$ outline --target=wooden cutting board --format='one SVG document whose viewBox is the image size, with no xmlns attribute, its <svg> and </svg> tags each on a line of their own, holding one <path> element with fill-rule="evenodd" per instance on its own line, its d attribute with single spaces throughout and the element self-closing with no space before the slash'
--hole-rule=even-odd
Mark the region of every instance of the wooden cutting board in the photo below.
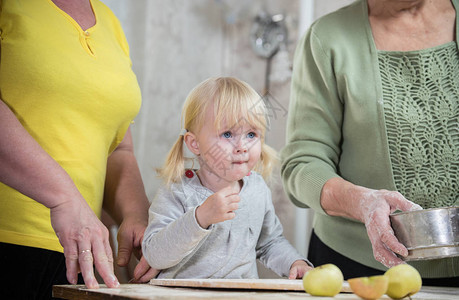
<svg viewBox="0 0 459 300">
<path fill-rule="evenodd" d="M 181 287 L 207 288 L 222 289 L 250 289 L 273 290 L 296 291 L 304 291 L 303 284 L 301 279 L 294 280 L 284 279 L 152 279 L 149 284 L 162 286 Z M 340 292 L 348 293 L 352 292 L 347 282 L 345 281 Z"/>
</svg>

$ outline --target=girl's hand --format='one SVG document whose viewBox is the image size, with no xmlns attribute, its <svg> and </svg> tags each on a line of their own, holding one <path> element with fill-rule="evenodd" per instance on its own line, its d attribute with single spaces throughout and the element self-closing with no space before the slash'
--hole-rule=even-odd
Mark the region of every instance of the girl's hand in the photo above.
<svg viewBox="0 0 459 300">
<path fill-rule="evenodd" d="M 313 267 L 309 265 L 303 260 L 296 260 L 292 265 L 290 269 L 289 275 L 289 279 L 301 279 L 309 270 L 313 269 Z"/>
<path fill-rule="evenodd" d="M 220 190 L 206 199 L 203 204 L 196 209 L 196 218 L 200 226 L 204 229 L 209 227 L 210 225 L 232 219 L 236 216 L 234 211 L 238 209 L 238 205 L 240 198 L 238 194 L 234 192 L 232 187 L 228 186 Z"/>
<path fill-rule="evenodd" d="M 159 274 L 159 270 L 150 267 L 148 263 L 145 258 L 145 257 L 142 256 L 139 263 L 137 265 L 134 270 L 134 278 L 130 280 L 130 283 L 144 283 L 149 281 L 153 278 L 154 278 Z"/>
</svg>

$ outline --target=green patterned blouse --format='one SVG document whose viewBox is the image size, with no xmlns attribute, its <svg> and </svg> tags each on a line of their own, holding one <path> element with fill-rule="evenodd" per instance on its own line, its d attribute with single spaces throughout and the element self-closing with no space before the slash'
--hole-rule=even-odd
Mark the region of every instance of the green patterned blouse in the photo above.
<svg viewBox="0 0 459 300">
<path fill-rule="evenodd" d="M 378 51 L 378 56 L 383 89 L 383 105 L 390 155 L 396 187 L 406 197 L 424 207 L 441 207 L 453 205 L 458 191 L 459 163 L 459 54 L 454 41 L 440 46 L 419 51 L 398 52 L 386 51 Z"/>
</svg>

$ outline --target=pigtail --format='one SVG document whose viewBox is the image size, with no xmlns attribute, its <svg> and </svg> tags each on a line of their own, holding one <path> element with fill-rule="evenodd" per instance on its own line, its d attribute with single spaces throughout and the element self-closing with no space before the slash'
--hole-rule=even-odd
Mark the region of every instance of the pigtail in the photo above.
<svg viewBox="0 0 459 300">
<path fill-rule="evenodd" d="M 158 176 L 162 178 L 167 187 L 173 183 L 179 182 L 184 173 L 185 169 L 185 159 L 183 151 L 184 136 L 181 134 L 171 149 L 168 154 L 165 162 L 162 168 L 157 170 Z"/>
<path fill-rule="evenodd" d="M 260 173 L 265 180 L 269 182 L 271 178 L 272 172 L 274 167 L 276 167 L 279 163 L 279 158 L 276 150 L 264 143 L 263 144 L 262 146 L 260 159 L 255 169 L 256 171 Z"/>
</svg>

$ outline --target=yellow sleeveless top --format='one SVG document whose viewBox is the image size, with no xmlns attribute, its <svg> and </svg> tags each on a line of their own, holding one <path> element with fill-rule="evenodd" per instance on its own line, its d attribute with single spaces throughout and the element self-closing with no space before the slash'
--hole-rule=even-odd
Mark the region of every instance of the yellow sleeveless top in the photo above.
<svg viewBox="0 0 459 300">
<path fill-rule="evenodd" d="M 90 0 L 96 19 L 96 25 L 85 31 L 68 15 L 57 7 L 51 0 L 0 0 L 0 35 L 1 49 L 0 72 L 0 97 L 11 109 L 25 128 L 33 137 L 68 173 L 83 196 L 97 215 L 101 214 L 107 159 L 123 138 L 129 125 L 139 111 L 141 95 L 136 77 L 132 70 L 127 42 L 118 20 L 104 4 L 97 0 Z M 0 242 L 43 248 L 63 252 L 50 223 L 49 209 L 39 203 L 0 183 Z"/>
</svg>

